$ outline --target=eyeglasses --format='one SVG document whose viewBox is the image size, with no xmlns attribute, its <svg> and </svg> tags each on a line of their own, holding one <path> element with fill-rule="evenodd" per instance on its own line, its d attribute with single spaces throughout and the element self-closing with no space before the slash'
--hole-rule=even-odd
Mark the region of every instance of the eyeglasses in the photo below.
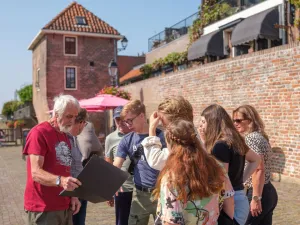
<svg viewBox="0 0 300 225">
<path fill-rule="evenodd" d="M 238 124 L 242 122 L 242 121 L 249 120 L 247 119 L 235 119 L 234 118 L 233 123 L 238 123 Z"/>
<path fill-rule="evenodd" d="M 86 121 L 80 121 L 82 122 L 78 122 L 82 124 L 83 123 L 85 128 L 86 125 L 87 127 L 88 122 Z"/>
<path fill-rule="evenodd" d="M 123 122 L 128 125 L 132 125 L 134 120 L 135 119 L 141 114 L 139 114 L 133 118 L 125 120 Z"/>
</svg>

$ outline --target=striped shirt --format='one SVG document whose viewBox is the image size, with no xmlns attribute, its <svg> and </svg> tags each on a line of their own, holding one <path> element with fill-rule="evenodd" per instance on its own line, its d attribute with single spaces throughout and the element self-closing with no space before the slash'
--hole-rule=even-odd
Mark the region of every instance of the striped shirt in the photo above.
<svg viewBox="0 0 300 225">
<path fill-rule="evenodd" d="M 72 157 L 71 172 L 72 177 L 77 177 L 83 169 L 82 162 L 81 163 L 82 157 L 82 155 L 79 149 L 78 142 L 77 143 L 77 138 L 72 136 L 68 136 L 71 144 L 71 153 Z"/>
</svg>

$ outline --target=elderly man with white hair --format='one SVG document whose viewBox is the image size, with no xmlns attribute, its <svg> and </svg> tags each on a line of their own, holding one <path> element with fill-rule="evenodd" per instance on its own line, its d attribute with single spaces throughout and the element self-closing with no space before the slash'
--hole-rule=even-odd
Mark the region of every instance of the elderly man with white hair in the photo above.
<svg viewBox="0 0 300 225">
<path fill-rule="evenodd" d="M 70 170 L 72 160 L 71 153 L 71 148 L 69 140 L 66 134 L 70 132 L 80 108 L 77 99 L 69 95 L 60 95 L 54 99 L 53 117 L 48 121 L 40 123 L 29 132 L 23 154 L 28 155 L 27 160 L 27 179 L 24 197 L 24 207 L 28 217 L 28 225 L 35 225 L 47 224 L 56 225 L 72 225 L 72 214 L 76 214 L 80 208 L 80 203 L 77 198 L 63 197 L 58 194 L 63 190 L 71 191 L 82 184 L 78 179 L 71 177 Z"/>
</svg>

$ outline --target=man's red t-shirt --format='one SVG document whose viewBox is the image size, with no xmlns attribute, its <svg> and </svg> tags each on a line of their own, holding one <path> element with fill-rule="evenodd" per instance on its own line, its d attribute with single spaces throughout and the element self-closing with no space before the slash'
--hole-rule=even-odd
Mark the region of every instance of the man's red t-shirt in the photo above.
<svg viewBox="0 0 300 225">
<path fill-rule="evenodd" d="M 31 154 L 43 156 L 44 160 L 43 169 L 48 172 L 55 175 L 68 177 L 70 174 L 70 168 L 72 160 L 69 141 L 66 134 L 57 131 L 47 122 L 43 122 L 32 129 L 27 136 L 26 143 L 23 154 L 29 155 Z M 70 207 L 70 197 L 62 197 L 58 195 L 64 188 L 52 186 L 54 187 L 45 186 L 32 180 L 31 170 L 30 157 L 27 157 L 27 180 L 24 198 L 24 204 L 25 210 L 36 212 L 65 210 Z"/>
</svg>

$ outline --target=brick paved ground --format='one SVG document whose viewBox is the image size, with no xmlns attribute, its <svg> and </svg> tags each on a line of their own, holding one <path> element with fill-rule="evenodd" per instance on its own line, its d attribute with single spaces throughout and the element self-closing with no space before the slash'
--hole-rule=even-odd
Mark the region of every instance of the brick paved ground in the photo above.
<svg viewBox="0 0 300 225">
<path fill-rule="evenodd" d="M 5 148 L 0 148 L 0 225 L 25 225 L 25 214 L 23 210 L 23 194 L 26 177 L 25 163 L 21 158 L 21 147 L 7 147 Z M 274 182 L 279 195 L 279 202 L 275 212 L 273 225 L 296 225 L 300 224 L 300 184 L 292 183 Z M 95 204 L 89 203 L 87 213 L 87 225 L 114 225 L 113 215 L 114 213 L 113 209 L 107 207 L 106 204 Z M 152 223 L 151 219 L 150 223 Z"/>
</svg>

